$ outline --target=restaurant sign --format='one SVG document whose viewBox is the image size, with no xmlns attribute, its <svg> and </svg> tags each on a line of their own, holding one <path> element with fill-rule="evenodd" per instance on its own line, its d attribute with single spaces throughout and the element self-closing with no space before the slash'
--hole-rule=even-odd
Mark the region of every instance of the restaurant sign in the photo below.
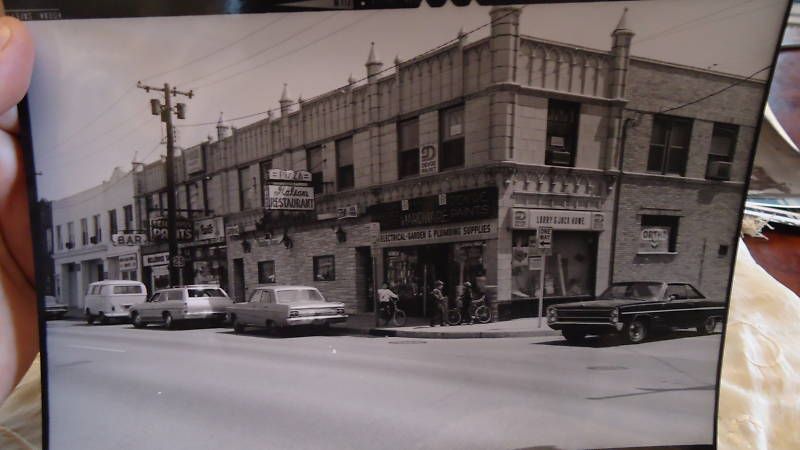
<svg viewBox="0 0 800 450">
<path fill-rule="evenodd" d="M 605 228 L 605 213 L 588 211 L 554 210 L 521 209 L 516 208 L 511 210 L 511 225 L 512 229 L 524 229 L 531 230 L 546 227 L 557 230 L 578 230 L 601 231 Z"/>
<path fill-rule="evenodd" d="M 300 171 L 277 169 L 268 169 L 268 180 L 310 183 L 312 180 L 312 176 L 310 172 L 306 171 Z"/>
<path fill-rule="evenodd" d="M 314 210 L 315 206 L 314 201 L 314 188 L 310 186 L 280 185 L 268 185 L 264 192 L 265 196 L 265 208 L 272 210 Z"/>
<path fill-rule="evenodd" d="M 117 233 L 112 235 L 111 242 L 113 246 L 134 246 L 143 245 L 147 243 L 147 235 L 140 233 Z"/>
</svg>

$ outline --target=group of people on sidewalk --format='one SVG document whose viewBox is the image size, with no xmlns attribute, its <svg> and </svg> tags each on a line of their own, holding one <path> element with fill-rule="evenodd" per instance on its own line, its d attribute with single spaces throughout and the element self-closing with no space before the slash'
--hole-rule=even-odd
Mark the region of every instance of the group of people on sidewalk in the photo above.
<svg viewBox="0 0 800 450">
<path fill-rule="evenodd" d="M 452 324 L 448 321 L 448 317 L 450 310 L 450 300 L 444 293 L 444 283 L 438 279 L 434 284 L 434 288 L 431 292 L 432 306 L 432 313 L 430 321 L 430 326 L 447 326 Z M 461 295 L 455 300 L 455 307 L 460 310 L 461 324 L 473 324 L 474 322 L 472 307 L 473 300 L 486 297 L 480 292 L 474 292 L 472 284 L 468 281 L 463 284 L 463 290 Z M 383 283 L 382 288 L 378 290 L 378 297 L 381 310 L 389 311 L 395 301 L 399 299 L 398 295 L 391 290 L 386 283 Z"/>
</svg>

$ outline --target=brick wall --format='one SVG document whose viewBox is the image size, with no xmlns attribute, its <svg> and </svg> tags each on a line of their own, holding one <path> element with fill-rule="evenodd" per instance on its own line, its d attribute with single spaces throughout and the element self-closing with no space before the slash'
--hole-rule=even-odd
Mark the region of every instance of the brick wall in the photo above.
<svg viewBox="0 0 800 450">
<path fill-rule="evenodd" d="M 634 280 L 683 281 L 693 283 L 707 296 L 722 297 L 727 290 L 730 266 L 733 261 L 733 246 L 735 242 L 741 201 L 745 189 L 740 185 L 720 185 L 716 183 L 696 182 L 676 183 L 669 179 L 627 176 L 621 192 L 619 208 L 619 220 L 614 271 L 614 281 Z M 637 255 L 640 237 L 642 214 L 662 214 L 679 216 L 676 254 L 660 255 Z M 727 256 L 718 256 L 719 245 L 729 245 Z"/>
<path fill-rule="evenodd" d="M 363 274 L 357 276 L 356 266 L 357 262 L 356 247 L 372 245 L 371 234 L 369 224 L 344 225 L 343 228 L 347 234 L 347 242 L 339 243 L 331 227 L 338 223 L 327 223 L 300 230 L 290 230 L 290 236 L 294 244 L 293 248 L 287 249 L 281 244 L 261 247 L 251 238 L 247 238 L 252 244 L 251 253 L 244 253 L 240 240 L 228 239 L 229 279 L 233 283 L 233 265 L 232 260 L 242 258 L 244 263 L 245 287 L 248 296 L 253 288 L 258 285 L 258 261 L 275 261 L 276 284 L 310 285 L 318 288 L 328 300 L 345 302 L 349 314 L 359 311 L 359 304 L 364 305 L 364 298 L 360 304 L 357 295 L 357 279 L 363 279 Z M 314 281 L 313 276 L 313 256 L 333 255 L 335 259 L 335 281 Z"/>
</svg>

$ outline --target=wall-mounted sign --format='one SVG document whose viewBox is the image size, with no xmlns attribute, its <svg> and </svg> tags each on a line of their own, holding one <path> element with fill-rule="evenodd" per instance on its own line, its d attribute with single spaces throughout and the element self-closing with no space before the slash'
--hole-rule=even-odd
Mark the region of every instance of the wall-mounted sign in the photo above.
<svg viewBox="0 0 800 450">
<path fill-rule="evenodd" d="M 542 270 L 542 269 L 544 265 L 544 257 L 542 256 L 529 256 L 528 259 L 528 269 L 531 270 Z"/>
<path fill-rule="evenodd" d="M 168 240 L 168 220 L 164 217 L 159 217 L 150 220 L 150 239 L 153 241 L 164 241 Z M 180 217 L 176 219 L 176 237 L 179 242 L 188 242 L 194 240 L 193 221 Z"/>
<path fill-rule="evenodd" d="M 169 252 L 163 252 L 147 255 L 142 255 L 143 262 L 143 266 L 147 267 L 152 266 L 156 266 L 167 265 L 169 260 Z"/>
<path fill-rule="evenodd" d="M 236 237 L 240 235 L 240 226 L 237 224 L 225 227 L 225 234 L 229 237 Z"/>
<path fill-rule="evenodd" d="M 440 205 L 438 194 L 419 198 L 375 205 L 368 208 L 370 215 L 380 223 L 382 230 L 412 227 L 429 226 L 496 218 L 498 213 L 498 192 L 496 187 L 476 189 L 447 193 L 445 205 Z"/>
<path fill-rule="evenodd" d="M 447 194 L 445 193 L 440 193 L 438 197 L 438 202 L 439 206 L 443 206 L 447 204 Z"/>
<path fill-rule="evenodd" d="M 436 144 L 426 144 L 421 147 L 420 152 L 419 171 L 420 175 L 428 175 L 438 173 L 438 150 Z"/>
<path fill-rule="evenodd" d="M 639 249 L 640 252 L 647 253 L 665 253 L 669 251 L 669 245 L 670 227 L 644 227 L 641 231 Z"/>
<path fill-rule="evenodd" d="M 184 149 L 182 153 L 185 167 L 186 174 L 191 175 L 202 172 L 205 170 L 202 146 L 197 146 L 188 149 Z"/>
<path fill-rule="evenodd" d="M 588 230 L 601 231 L 604 229 L 605 217 L 604 213 L 585 211 L 557 210 L 546 210 L 514 208 L 511 212 L 511 225 L 513 229 L 538 229 L 541 227 L 548 227 L 557 230 Z"/>
<path fill-rule="evenodd" d="M 348 205 L 348 206 L 337 208 L 337 219 L 354 218 L 359 217 L 359 210 L 358 205 Z"/>
<path fill-rule="evenodd" d="M 139 233 L 126 234 L 122 233 L 114 234 L 112 236 L 111 242 L 113 246 L 134 246 L 143 245 L 148 242 L 147 235 Z"/>
<path fill-rule="evenodd" d="M 538 239 L 538 247 L 543 249 L 547 249 L 551 248 L 552 244 L 552 239 L 553 227 L 539 227 L 537 233 Z"/>
<path fill-rule="evenodd" d="M 496 237 L 497 231 L 496 223 L 493 221 L 486 221 L 487 222 L 474 223 L 463 225 L 450 225 L 403 230 L 385 231 L 381 231 L 379 237 L 379 245 L 384 246 L 392 246 L 417 245 L 431 243 L 452 242 L 491 239 Z"/>
<path fill-rule="evenodd" d="M 221 217 L 199 220 L 195 222 L 195 234 L 198 240 L 203 240 L 224 238 L 224 226 L 222 217 Z"/>
<path fill-rule="evenodd" d="M 136 270 L 138 266 L 137 259 L 138 259 L 136 254 L 130 254 L 128 255 L 123 255 L 118 257 L 118 267 L 120 271 L 127 271 Z"/>
<path fill-rule="evenodd" d="M 307 171 L 300 171 L 277 169 L 270 169 L 268 172 L 269 180 L 279 181 L 312 182 L 312 174 Z"/>
<path fill-rule="evenodd" d="M 265 208 L 273 210 L 314 210 L 314 188 L 310 186 L 276 185 L 268 185 L 265 191 Z"/>
</svg>

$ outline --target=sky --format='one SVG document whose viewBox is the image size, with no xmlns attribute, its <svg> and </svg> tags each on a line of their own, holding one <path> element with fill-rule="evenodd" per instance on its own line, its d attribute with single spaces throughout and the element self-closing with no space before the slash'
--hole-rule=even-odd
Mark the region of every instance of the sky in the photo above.
<svg viewBox="0 0 800 450">
<path fill-rule="evenodd" d="M 474 4 L 461 8 L 450 5 L 432 10 L 424 4 L 417 10 L 371 11 L 347 11 L 274 14 L 29 22 L 37 46 L 37 59 L 29 97 L 33 127 L 34 153 L 39 197 L 54 201 L 90 188 L 109 178 L 115 166 L 129 170 L 133 161 L 151 163 L 165 153 L 163 123 L 150 113 L 149 99 L 156 97 L 135 87 L 137 80 L 154 86 L 168 82 L 182 91 L 194 90 L 194 98 L 178 100 L 187 103 L 187 119 L 175 121 L 178 147 L 190 147 L 216 133 L 214 125 L 196 125 L 217 121 L 219 117 L 232 118 L 276 108 L 285 82 L 292 100 L 301 95 L 306 99 L 345 85 L 350 75 L 359 80 L 366 75 L 365 63 L 372 41 L 385 69 L 393 64 L 396 56 L 405 60 L 455 38 L 461 28 L 467 32 L 490 22 L 489 8 Z M 786 0 L 673 0 L 663 1 L 528 5 L 521 11 L 521 34 L 603 50 L 610 50 L 610 34 L 627 6 L 629 26 L 634 32 L 632 55 L 747 76 L 771 63 L 784 16 Z M 488 26 L 468 36 L 468 42 L 488 36 Z M 263 115 L 226 124 L 241 127 L 267 116 Z"/>
</svg>

